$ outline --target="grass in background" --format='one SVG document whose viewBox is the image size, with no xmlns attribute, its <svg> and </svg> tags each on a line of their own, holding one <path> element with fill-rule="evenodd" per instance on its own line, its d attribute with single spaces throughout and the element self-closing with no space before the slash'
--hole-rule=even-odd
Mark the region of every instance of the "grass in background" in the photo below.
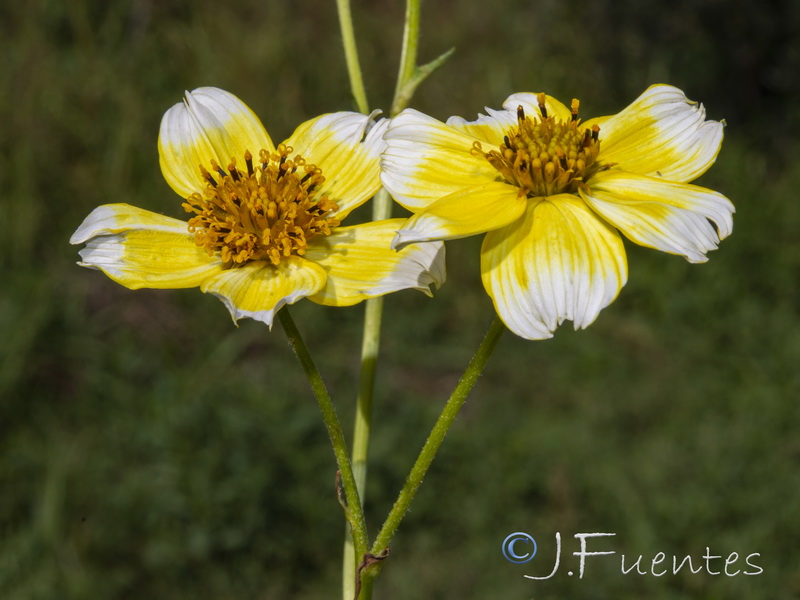
<svg viewBox="0 0 800 600">
<path fill-rule="evenodd" d="M 800 594 L 795 538 L 800 528 L 796 399 L 800 390 L 800 265 L 797 144 L 798 55 L 788 46 L 798 7 L 787 1 L 754 15 L 739 1 L 670 4 L 622 2 L 502 2 L 494 10 L 466 1 L 423 6 L 422 61 L 456 45 L 457 55 L 422 87 L 413 106 L 442 118 L 454 113 L 467 117 L 519 90 L 545 90 L 563 99 L 579 96 L 586 115 L 617 112 L 654 81 L 672 82 L 706 103 L 711 118 L 728 120 L 727 139 L 718 163 L 699 183 L 726 193 L 737 206 L 734 233 L 704 266 L 629 245 L 630 283 L 587 331 L 562 330 L 549 342 L 527 342 L 507 334 L 442 450 L 394 544 L 375 595 L 383 599 L 430 598 L 790 598 Z M 341 519 L 333 492 L 334 464 L 316 407 L 282 333 L 245 320 L 235 329 L 221 303 L 194 290 L 130 292 L 98 273 L 76 267 L 77 253 L 66 241 L 85 215 L 100 203 L 125 202 L 181 217 L 180 201 L 161 178 L 155 146 L 159 119 L 186 89 L 212 84 L 232 90 L 254 108 L 276 140 L 318 113 L 351 108 L 333 2 L 238 3 L 233 11 L 210 2 L 31 2 L 0 8 L 0 84 L 0 178 L 6 227 L 0 242 L 0 333 L 0 596 L 5 599 L 335 598 L 339 574 Z M 386 513 L 425 435 L 493 315 L 478 278 L 478 239 L 448 244 L 448 282 L 433 301 L 412 292 L 387 297 L 367 513 L 373 532 Z M 516 530 L 532 532 L 550 557 L 555 530 L 567 538 L 577 531 L 615 531 L 614 549 L 632 555 L 762 552 L 763 576 L 621 576 L 613 560 L 589 559 L 586 577 L 530 582 L 522 574 L 544 574 L 550 564 L 510 565 L 499 555 L 502 538 Z M 348 427 L 357 369 L 362 309 L 328 309 L 305 302 L 292 308 Z M 371 102 L 386 107 L 392 90 L 403 6 L 385 1 L 353 6 Z"/>
</svg>

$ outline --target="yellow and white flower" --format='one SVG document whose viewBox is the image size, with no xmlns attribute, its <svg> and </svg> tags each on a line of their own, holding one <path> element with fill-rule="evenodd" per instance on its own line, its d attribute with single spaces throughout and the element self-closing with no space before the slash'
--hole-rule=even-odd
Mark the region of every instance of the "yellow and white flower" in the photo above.
<svg viewBox="0 0 800 600">
<path fill-rule="evenodd" d="M 564 320 L 572 320 L 576 329 L 586 327 L 614 300 L 627 279 L 626 255 L 618 230 L 635 243 L 685 257 L 689 262 L 705 262 L 707 253 L 732 231 L 733 204 L 719 193 L 689 183 L 713 165 L 722 143 L 723 123 L 706 121 L 704 107 L 688 100 L 678 88 L 654 84 L 620 114 L 583 121 L 578 117 L 579 102 L 573 99 L 570 109 L 546 94 L 518 93 L 507 98 L 502 111 L 489 109 L 474 122 L 452 116 L 445 124 L 409 108 L 393 118 L 384 137 L 388 143 L 381 159 L 383 185 L 400 204 L 415 213 L 398 232 L 392 246 L 399 249 L 416 242 L 453 239 L 486 232 L 481 251 L 482 282 L 503 322 L 517 335 L 530 339 L 547 339 Z"/>
<path fill-rule="evenodd" d="M 158 144 L 162 172 L 169 185 L 184 199 L 183 208 L 193 216 L 187 222 L 124 204 L 103 205 L 91 212 L 69 240 L 74 244 L 87 244 L 80 252 L 82 266 L 98 269 L 127 288 L 197 288 L 221 298 L 235 320 L 248 316 L 270 325 L 278 309 L 305 297 L 319 304 L 345 306 L 404 288 L 414 288 L 430 294 L 429 284 L 441 285 L 445 278 L 443 244 L 417 244 L 397 254 L 390 249 L 390 241 L 404 220 L 393 219 L 346 227 L 339 225 L 353 209 L 367 201 L 380 188 L 379 161 L 387 120 L 375 122 L 365 115 L 349 112 L 327 114 L 301 124 L 287 140 L 276 147 L 258 118 L 241 100 L 221 89 L 206 87 L 186 93 L 185 101 L 170 108 L 162 119 Z"/>
</svg>

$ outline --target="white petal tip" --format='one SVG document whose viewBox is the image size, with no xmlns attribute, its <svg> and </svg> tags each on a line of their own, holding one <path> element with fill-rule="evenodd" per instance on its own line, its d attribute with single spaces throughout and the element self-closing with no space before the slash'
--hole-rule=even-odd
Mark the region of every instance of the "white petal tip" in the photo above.
<svg viewBox="0 0 800 600">
<path fill-rule="evenodd" d="M 393 239 L 391 245 L 391 250 L 399 251 L 412 244 L 422 241 L 416 236 L 414 234 L 413 230 L 399 230 Z"/>
<path fill-rule="evenodd" d="M 687 261 L 692 264 L 702 264 L 708 262 L 708 257 L 704 255 L 700 254 L 699 255 L 683 256 Z"/>
<path fill-rule="evenodd" d="M 275 314 L 282 307 L 285 302 L 280 303 L 274 308 L 270 310 L 252 311 L 244 310 L 237 308 L 230 299 L 221 294 L 211 292 L 211 295 L 217 297 L 226 307 L 229 311 L 234 325 L 239 326 L 238 320 L 245 318 L 250 318 L 254 320 L 259 321 L 267 325 L 271 331 Z"/>
<path fill-rule="evenodd" d="M 509 330 L 516 335 L 525 339 L 533 341 L 544 340 L 553 338 L 555 331 L 547 329 L 545 325 L 541 323 L 525 323 L 523 327 L 516 323 L 509 323 L 503 320 L 504 323 Z"/>
</svg>

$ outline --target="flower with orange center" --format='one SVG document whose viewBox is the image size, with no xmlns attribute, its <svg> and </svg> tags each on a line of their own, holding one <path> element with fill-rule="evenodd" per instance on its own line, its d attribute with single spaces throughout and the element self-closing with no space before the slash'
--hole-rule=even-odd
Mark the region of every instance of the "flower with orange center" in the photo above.
<svg viewBox="0 0 800 600">
<path fill-rule="evenodd" d="M 162 119 L 158 144 L 161 168 L 167 183 L 184 199 L 183 208 L 191 216 L 187 222 L 124 204 L 103 205 L 92 211 L 72 236 L 71 244 L 84 244 L 80 265 L 101 270 L 116 282 L 130 288 L 197 288 L 220 297 L 235 319 L 250 317 L 270 324 L 279 308 L 305 297 L 319 304 L 345 306 L 401 289 L 414 288 L 430 294 L 429 284 L 440 285 L 445 278 L 442 243 L 413 245 L 398 254 L 389 249 L 391 239 L 404 220 L 392 219 L 346 227 L 340 225 L 351 211 L 368 200 L 380 188 L 379 163 L 386 123 L 357 113 L 343 112 L 324 115 L 300 125 L 286 141 L 275 147 L 259 119 L 236 96 L 216 88 L 200 88 L 186 94 L 185 101 L 170 108 Z"/>
<path fill-rule="evenodd" d="M 385 135 L 387 144 L 381 160 L 383 185 L 400 204 L 415 213 L 399 230 L 392 247 L 400 249 L 417 242 L 454 239 L 486 232 L 481 251 L 482 282 L 503 322 L 517 335 L 530 339 L 549 338 L 564 320 L 572 320 L 576 329 L 586 327 L 614 300 L 627 279 L 627 262 L 620 232 L 637 244 L 684 256 L 689 262 L 701 262 L 732 230 L 733 204 L 719 193 L 688 183 L 703 173 L 714 163 L 722 142 L 723 123 L 705 120 L 704 107 L 688 100 L 679 89 L 664 85 L 653 85 L 619 114 L 581 121 L 577 99 L 568 107 L 546 94 L 517 93 L 507 98 L 502 111 L 489 109 L 474 122 L 452 116 L 445 124 L 409 108 L 393 118 Z"/>
</svg>

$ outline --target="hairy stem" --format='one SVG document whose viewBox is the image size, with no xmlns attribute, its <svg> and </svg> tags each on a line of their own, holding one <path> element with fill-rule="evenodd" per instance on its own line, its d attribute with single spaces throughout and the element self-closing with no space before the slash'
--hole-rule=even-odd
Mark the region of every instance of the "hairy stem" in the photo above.
<svg viewBox="0 0 800 600">
<path fill-rule="evenodd" d="M 277 314 L 291 346 L 305 373 L 318 404 L 333 448 L 341 479 L 341 485 L 344 491 L 344 507 L 347 519 L 350 524 L 355 548 L 359 555 L 364 553 L 368 544 L 367 532 L 362 507 L 345 440 L 335 409 L 323 380 L 289 312 L 288 307 L 283 307 Z"/>
<path fill-rule="evenodd" d="M 385 552 L 400 523 L 407 512 L 438 450 L 464 402 L 486 365 L 488 360 L 496 346 L 505 327 L 500 318 L 496 316 L 490 327 L 435 424 L 414 465 L 389 515 L 383 525 L 369 552 L 377 556 Z"/>
</svg>

